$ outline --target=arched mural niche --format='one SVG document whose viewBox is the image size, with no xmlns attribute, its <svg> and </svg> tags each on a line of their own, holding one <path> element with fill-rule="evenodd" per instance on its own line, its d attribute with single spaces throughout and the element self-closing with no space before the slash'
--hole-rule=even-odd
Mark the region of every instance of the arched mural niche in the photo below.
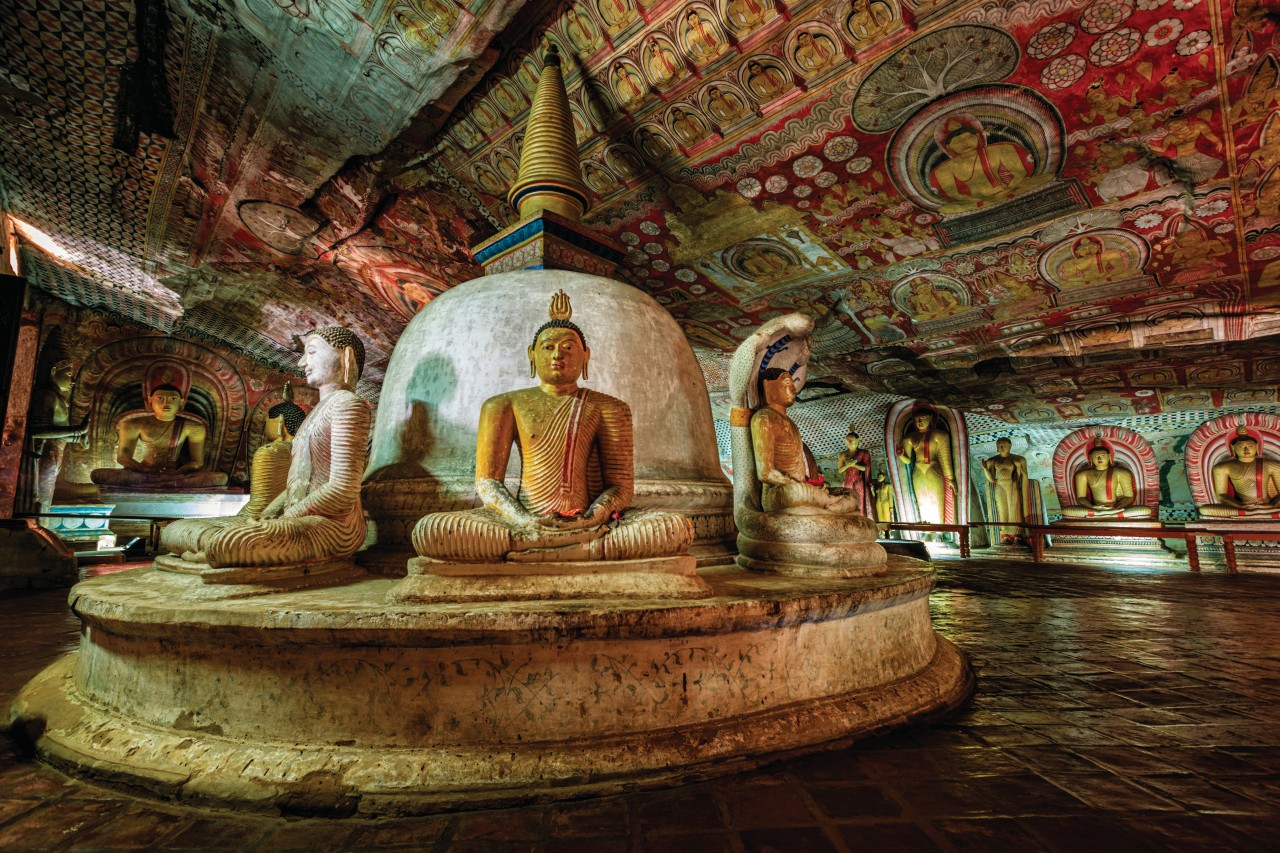
<svg viewBox="0 0 1280 853">
<path fill-rule="evenodd" d="M 886 418 L 885 437 L 886 454 L 891 460 L 889 467 L 900 521 L 963 524 L 969 524 L 972 492 L 968 452 L 968 435 L 963 414 L 950 407 L 909 399 L 899 401 L 890 407 Z M 914 419 L 921 414 L 932 414 L 930 432 L 942 432 L 946 438 L 945 447 L 938 444 L 941 439 L 920 440 L 915 450 L 907 446 L 907 438 L 916 438 Z M 932 491 L 942 491 L 939 481 L 949 473 L 952 479 L 945 494 L 934 496 Z M 903 463 L 900 457 L 905 450 L 913 462 Z M 974 536 L 974 545 L 985 543 L 985 536 Z M 930 495 L 917 496 L 917 489 L 930 489 Z M 923 538 L 923 534 L 908 534 L 908 538 Z"/>
<path fill-rule="evenodd" d="M 1083 427 L 1070 433 L 1060 441 L 1053 454 L 1052 469 L 1055 489 L 1061 507 L 1079 506 L 1074 490 L 1074 480 L 1076 473 L 1090 466 L 1089 455 L 1098 437 L 1111 452 L 1114 463 L 1129 470 L 1134 480 L 1134 506 L 1146 506 L 1156 515 L 1159 503 L 1159 476 L 1156 455 L 1149 441 L 1135 430 L 1115 425 Z"/>
<path fill-rule="evenodd" d="M 191 388 L 187 403 L 193 413 L 207 421 L 208 471 L 231 472 L 235 465 L 248 412 L 246 383 L 238 370 L 221 355 L 201 345 L 172 337 L 151 336 L 123 339 L 101 347 L 86 358 L 77 375 L 71 403 L 72 422 L 89 416 L 88 449 L 69 447 L 68 460 L 64 465 L 64 478 L 73 483 L 88 483 L 91 470 L 115 467 L 116 425 L 120 415 L 145 408 L 142 385 L 147 369 L 159 360 L 176 362 L 189 372 Z"/>
<path fill-rule="evenodd" d="M 1202 424 L 1189 436 L 1185 451 L 1185 467 L 1193 502 L 1198 507 L 1219 503 L 1219 499 L 1214 493 L 1212 470 L 1215 465 L 1232 459 L 1231 442 L 1239 436 L 1238 429 L 1243 426 L 1249 436 L 1257 440 L 1259 447 L 1259 458 L 1280 459 L 1280 416 L 1257 412 L 1245 412 L 1217 417 Z"/>
</svg>

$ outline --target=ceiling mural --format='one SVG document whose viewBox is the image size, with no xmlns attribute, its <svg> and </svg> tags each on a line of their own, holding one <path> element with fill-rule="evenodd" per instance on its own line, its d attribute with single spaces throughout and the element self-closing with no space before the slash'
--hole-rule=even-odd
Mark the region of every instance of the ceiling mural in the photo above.
<svg viewBox="0 0 1280 853">
<path fill-rule="evenodd" d="M 795 309 L 816 315 L 811 392 L 919 395 L 1016 423 L 1151 413 L 1232 403 L 1273 402 L 1280 371 L 1280 50 L 1271 0 L 588 0 L 517 3 L 431 0 L 170 0 L 163 67 L 173 103 L 172 135 L 141 134 L 132 153 L 111 147 L 118 124 L 118 66 L 138 57 L 135 18 L 157 12 L 151 0 L 123 12 L 92 0 L 16 0 L 16 25 L 6 29 L 0 91 L 0 191 L 28 246 L 35 283 L 78 304 L 109 307 L 162 330 L 185 325 L 282 353 L 306 324 L 349 324 L 370 342 L 370 380 L 376 383 L 404 323 L 436 294 L 481 273 L 468 250 L 515 217 L 506 203 L 545 46 L 559 47 L 586 183 L 597 200 L 586 221 L 628 249 L 620 274 L 652 294 L 678 319 L 709 371 L 764 319 Z"/>
</svg>

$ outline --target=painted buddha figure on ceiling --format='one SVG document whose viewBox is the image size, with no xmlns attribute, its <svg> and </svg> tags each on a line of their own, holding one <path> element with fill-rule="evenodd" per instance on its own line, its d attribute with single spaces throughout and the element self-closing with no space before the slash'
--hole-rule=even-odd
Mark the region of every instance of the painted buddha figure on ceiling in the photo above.
<svg viewBox="0 0 1280 853">
<path fill-rule="evenodd" d="M 177 365 L 161 362 L 148 369 L 143 385 L 148 410 L 125 414 L 118 423 L 118 443 L 116 460 L 122 467 L 95 469 L 90 476 L 94 483 L 110 487 L 159 490 L 215 488 L 226 487 L 228 478 L 224 473 L 206 470 L 206 448 L 207 426 L 202 419 L 183 412 L 190 387 L 187 373 Z"/>
<path fill-rule="evenodd" d="M 929 177 L 929 185 L 944 200 L 939 209 L 943 213 L 962 213 L 1003 201 L 1043 183 L 1053 176 L 1034 176 L 1036 164 L 1028 150 L 1013 142 L 989 142 L 982 122 L 974 116 L 961 113 L 948 117 L 936 127 L 935 140 L 948 157 L 932 170 Z"/>
<path fill-rule="evenodd" d="M 1134 506 L 1136 493 L 1134 476 L 1130 470 L 1116 463 L 1113 454 L 1099 436 L 1088 454 L 1089 465 L 1075 474 L 1073 484 L 1077 505 L 1062 507 L 1063 517 L 1069 519 L 1150 518 L 1153 512 L 1148 506 Z"/>
<path fill-rule="evenodd" d="M 550 320 L 538 329 L 528 350 L 531 374 L 539 379 L 539 385 L 497 395 L 486 400 L 480 413 L 476 457 L 476 490 L 484 506 L 473 510 L 433 513 L 420 519 L 412 535 L 417 554 L 435 561 L 469 563 L 521 562 L 532 563 L 642 559 L 685 554 L 695 534 L 689 519 L 675 513 L 630 509 L 634 490 L 632 423 L 630 408 L 622 400 L 578 386 L 579 379 L 587 378 L 590 353 L 581 330 L 570 321 L 572 310 L 568 296 L 561 290 L 551 299 Z M 517 498 L 504 483 L 513 441 L 521 454 L 521 483 Z"/>
<path fill-rule="evenodd" d="M 1217 502 L 1198 507 L 1201 516 L 1212 518 L 1274 518 L 1280 516 L 1280 462 L 1262 455 L 1260 440 L 1241 425 L 1229 446 L 1232 458 L 1215 464 L 1212 468 L 1213 496 Z"/>
<path fill-rule="evenodd" d="M 363 367 L 365 347 L 353 332 L 338 326 L 309 331 L 303 338 L 303 354 L 299 361 L 308 385 L 319 390 L 319 400 L 297 432 L 292 443 L 286 487 L 258 515 L 180 520 L 164 528 L 160 542 L 170 553 L 182 557 L 175 570 L 202 573 L 217 569 L 245 569 L 248 576 L 280 567 L 298 568 L 350 558 L 363 545 L 366 530 L 360 495 L 370 424 L 369 406 L 353 392 Z M 156 564 L 163 568 L 172 568 L 161 557 Z"/>
</svg>

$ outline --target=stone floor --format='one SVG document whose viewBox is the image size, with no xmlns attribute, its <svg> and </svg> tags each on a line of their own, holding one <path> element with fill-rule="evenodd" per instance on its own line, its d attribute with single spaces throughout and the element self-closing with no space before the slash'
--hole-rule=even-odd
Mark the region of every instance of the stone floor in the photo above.
<svg viewBox="0 0 1280 853">
<path fill-rule="evenodd" d="M 844 751 L 788 761 L 764 771 L 676 789 L 560 805 L 386 822 L 246 818 L 143 801 L 73 781 L 0 747 L 0 849 L 170 849 L 365 850 L 385 847 L 439 851 L 609 851 L 1042 850 L 1274 850 L 1280 828 L 1280 578 L 1034 565 L 1023 562 L 977 559 L 942 562 L 933 611 L 938 628 L 970 652 L 980 675 L 974 706 L 932 727 L 900 732 Z M 0 705 L 33 674 L 75 643 L 76 623 L 57 592 L 0 600 Z"/>
</svg>

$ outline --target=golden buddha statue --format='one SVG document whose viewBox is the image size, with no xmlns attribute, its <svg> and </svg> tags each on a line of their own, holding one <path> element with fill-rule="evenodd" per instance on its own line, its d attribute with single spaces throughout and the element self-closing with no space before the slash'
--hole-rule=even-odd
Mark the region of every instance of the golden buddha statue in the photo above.
<svg viewBox="0 0 1280 853">
<path fill-rule="evenodd" d="M 1133 505 L 1136 495 L 1134 476 L 1128 469 L 1115 463 L 1113 454 L 1099 435 L 1089 453 L 1089 466 L 1082 469 L 1074 475 L 1074 489 L 1077 505 L 1062 507 L 1063 517 L 1070 519 L 1094 519 L 1105 518 L 1144 519 L 1153 516 L 1150 507 Z"/>
<path fill-rule="evenodd" d="M 24 456 L 27 477 L 24 512 L 48 512 L 53 502 L 68 441 L 77 441 L 83 447 L 88 425 L 87 417 L 78 425 L 70 424 L 70 403 L 74 374 L 72 361 L 65 359 L 54 364 L 50 371 L 50 384 L 33 392 Z"/>
<path fill-rule="evenodd" d="M 950 434 L 934 425 L 935 413 L 929 409 L 920 409 L 913 414 L 911 426 L 905 431 L 898 450 L 899 461 L 911 467 L 910 484 L 919 513 L 919 521 L 923 523 L 943 524 L 955 522 L 955 477 Z"/>
<path fill-rule="evenodd" d="M 1027 465 L 1025 457 L 1011 453 L 1012 443 L 1007 437 L 996 441 L 997 455 L 983 460 L 982 467 L 987 483 L 990 510 L 994 521 L 1000 522 L 999 535 L 1002 544 L 1012 544 L 1026 537 L 1021 525 L 1027 522 L 1027 514 L 1029 510 L 1028 477 Z"/>
<path fill-rule="evenodd" d="M 283 400 L 269 408 L 264 429 L 267 441 L 255 451 L 250 468 L 250 500 L 242 510 L 241 515 L 260 516 L 276 497 L 285 490 L 291 465 L 293 440 L 306 415 L 305 411 L 293 401 L 292 383 L 286 383 L 282 394 Z"/>
<path fill-rule="evenodd" d="M 1201 516 L 1211 518 L 1280 517 L 1280 461 L 1262 456 L 1259 440 L 1241 424 L 1229 446 L 1232 459 L 1215 464 L 1212 468 L 1213 493 L 1217 502 L 1198 507 Z"/>
<path fill-rule="evenodd" d="M 875 480 L 875 508 L 876 518 L 880 524 L 878 528 L 880 536 L 886 536 L 889 532 L 888 524 L 896 521 L 896 509 L 893 485 L 889 481 L 886 472 L 882 469 L 877 474 Z"/>
<path fill-rule="evenodd" d="M 143 385 L 149 411 L 127 413 L 118 422 L 118 444 L 116 460 L 122 467 L 94 469 L 89 476 L 94 483 L 117 488 L 184 489 L 221 488 L 226 486 L 228 478 L 224 473 L 205 470 L 207 426 L 200 418 L 182 414 L 190 390 L 181 368 L 162 362 L 148 371 Z"/>
<path fill-rule="evenodd" d="M 572 311 L 568 296 L 561 290 L 551 299 L 550 320 L 538 329 L 528 350 L 531 374 L 541 380 L 538 386 L 492 396 L 482 406 L 477 441 L 476 490 L 484 506 L 473 510 L 433 513 L 420 519 L 412 534 L 417 554 L 435 561 L 466 563 L 632 560 L 685 554 L 695 535 L 690 520 L 674 513 L 629 509 L 633 495 L 632 420 L 626 402 L 579 386 L 579 378 L 587 378 L 590 353 L 581 330 L 570 321 Z M 513 441 L 518 445 L 522 463 L 519 496 L 513 496 L 504 483 Z"/>
<path fill-rule="evenodd" d="M 352 391 L 364 365 L 364 345 L 354 333 L 340 326 L 309 331 L 303 338 L 303 354 L 299 361 L 308 385 L 319 390 L 319 399 L 294 438 L 286 488 L 258 515 L 178 520 L 163 529 L 160 543 L 176 557 L 161 557 L 155 562 L 158 568 L 205 575 L 205 579 L 237 583 L 310 572 L 315 575 L 320 566 L 347 560 L 362 546 L 366 532 L 360 492 L 370 425 L 370 407 Z"/>
<path fill-rule="evenodd" d="M 802 439 L 796 426 L 785 412 L 796 400 L 796 390 L 791 373 L 780 368 L 769 368 L 762 372 L 760 381 L 764 405 L 751 416 L 750 428 L 757 475 L 761 483 L 761 505 L 764 512 L 852 514 L 862 514 L 858 497 L 852 493 L 834 494 L 825 488 L 823 476 L 818 472 L 812 456 Z"/>
</svg>

